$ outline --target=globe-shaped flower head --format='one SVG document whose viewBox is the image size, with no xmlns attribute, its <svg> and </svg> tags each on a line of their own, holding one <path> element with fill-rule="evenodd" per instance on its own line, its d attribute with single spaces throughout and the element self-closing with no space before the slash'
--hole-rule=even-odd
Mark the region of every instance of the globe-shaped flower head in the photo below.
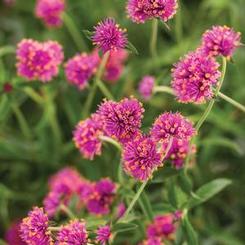
<svg viewBox="0 0 245 245">
<path fill-rule="evenodd" d="M 111 235 L 111 230 L 109 225 L 107 225 L 99 227 L 96 233 L 97 237 L 96 235 L 96 240 L 100 243 L 98 244 L 105 245 L 109 242 Z"/>
<path fill-rule="evenodd" d="M 65 6 L 65 0 L 37 0 L 35 11 L 36 16 L 44 21 L 45 25 L 49 26 L 50 27 L 58 27 L 62 25 L 62 13 L 64 12 Z"/>
<path fill-rule="evenodd" d="M 27 244 L 32 245 L 52 245 L 53 243 L 50 235 L 51 235 L 49 230 L 48 229 L 48 221 L 49 223 L 48 217 L 44 212 L 42 208 L 34 207 L 32 211 L 29 212 L 28 217 L 24 218 L 20 226 L 20 235 L 24 242 L 25 241 Z"/>
<path fill-rule="evenodd" d="M 214 58 L 205 55 L 199 50 L 195 51 L 197 52 L 192 52 L 187 55 L 176 64 L 172 70 L 172 80 L 171 85 L 179 102 L 186 103 L 192 103 L 199 104 L 204 103 L 209 100 L 213 98 L 213 87 L 217 84 L 219 79 L 221 75 L 220 71 L 218 70 L 219 66 L 218 62 L 216 62 Z"/>
<path fill-rule="evenodd" d="M 205 55 L 216 56 L 220 55 L 229 58 L 232 56 L 236 48 L 240 46 L 241 34 L 240 32 L 235 32 L 232 28 L 225 26 L 213 26 L 212 29 L 208 30 L 203 34 L 202 41 L 202 48 Z"/>
<path fill-rule="evenodd" d="M 151 98 L 153 91 L 155 82 L 155 78 L 151 76 L 146 76 L 140 81 L 139 88 L 139 92 L 143 99 L 145 100 L 149 100 Z"/>
<path fill-rule="evenodd" d="M 132 140 L 125 145 L 123 152 L 123 167 L 126 172 L 137 180 L 141 181 L 145 181 L 149 179 L 152 175 L 152 174 L 157 167 L 161 166 L 161 159 L 160 155 L 157 151 L 157 147 L 155 143 L 150 137 L 145 136 L 141 136 L 137 138 Z"/>
<path fill-rule="evenodd" d="M 178 7 L 178 5 L 177 0 L 130 0 L 128 1 L 127 10 L 128 14 L 132 21 L 138 23 L 144 23 L 146 20 L 154 18 L 159 18 L 163 21 L 166 22 L 174 16 Z"/>
<path fill-rule="evenodd" d="M 95 53 L 89 54 L 83 53 L 76 56 L 68 60 L 66 64 L 65 65 L 65 72 L 67 80 L 72 84 L 76 86 L 79 90 L 83 90 L 87 85 L 89 80 L 96 71 L 98 65 L 100 61 L 99 57 L 96 51 Z"/>
<path fill-rule="evenodd" d="M 103 135 L 102 126 L 100 119 L 95 113 L 92 117 L 78 123 L 73 133 L 73 140 L 76 146 L 84 157 L 85 158 L 92 160 L 95 156 L 96 155 L 100 155 L 101 153 L 102 143 L 99 137 Z"/>
<path fill-rule="evenodd" d="M 126 47 L 127 43 L 126 31 L 125 29 L 121 29 L 119 25 L 115 22 L 115 20 L 111 18 L 108 18 L 103 21 L 99 22 L 97 26 L 95 26 L 95 30 L 92 36 L 92 39 L 93 43 L 105 53 L 108 51 L 114 50 L 123 49 Z"/>
<path fill-rule="evenodd" d="M 85 223 L 84 221 L 74 220 L 72 221 L 70 221 L 70 223 L 66 225 L 61 227 L 60 231 L 58 232 L 56 245 L 86 245 L 88 241 L 88 236 L 86 228 Z"/>
<path fill-rule="evenodd" d="M 23 39 L 18 45 L 16 54 L 18 63 L 17 64 L 17 69 L 20 76 L 24 77 L 29 80 L 40 80 L 43 82 L 47 82 L 49 81 L 58 74 L 58 67 L 61 63 L 63 59 L 63 51 L 61 45 L 54 41 L 49 41 L 41 43 L 30 39 Z"/>
<path fill-rule="evenodd" d="M 183 139 L 188 140 L 196 134 L 196 132 L 192 124 L 189 120 L 185 118 L 179 113 L 172 113 L 166 112 L 168 113 L 161 114 L 155 121 L 151 130 L 151 135 L 154 140 L 158 142 L 165 142 L 169 140 L 170 138 L 177 139 Z"/>
<path fill-rule="evenodd" d="M 140 133 L 140 128 L 144 110 L 141 103 L 137 99 L 133 98 L 125 98 L 119 102 L 109 101 L 105 101 L 101 104 L 99 108 L 98 113 L 101 117 L 105 133 L 109 136 L 112 137 L 122 143 L 126 143 L 127 142 L 136 136 Z"/>
</svg>

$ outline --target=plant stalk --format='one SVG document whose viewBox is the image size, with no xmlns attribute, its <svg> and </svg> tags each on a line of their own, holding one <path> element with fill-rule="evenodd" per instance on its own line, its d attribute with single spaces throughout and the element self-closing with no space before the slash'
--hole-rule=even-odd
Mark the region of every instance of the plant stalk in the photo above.
<svg viewBox="0 0 245 245">
<path fill-rule="evenodd" d="M 157 55 L 157 43 L 158 27 L 158 21 L 155 17 L 152 22 L 152 31 L 150 45 L 150 50 L 152 57 L 156 57 Z"/>
</svg>

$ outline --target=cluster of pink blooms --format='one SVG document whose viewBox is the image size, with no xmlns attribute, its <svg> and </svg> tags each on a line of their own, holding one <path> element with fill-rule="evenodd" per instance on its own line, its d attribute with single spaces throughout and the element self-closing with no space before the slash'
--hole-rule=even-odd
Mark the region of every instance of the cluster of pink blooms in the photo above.
<svg viewBox="0 0 245 245">
<path fill-rule="evenodd" d="M 79 201 L 78 206 L 79 210 L 83 205 L 87 209 L 90 214 L 101 215 L 107 215 L 110 211 L 111 205 L 115 198 L 117 188 L 116 184 L 109 179 L 108 178 L 102 179 L 97 182 L 91 182 L 81 177 L 79 173 L 74 169 L 68 167 L 61 170 L 55 175 L 50 179 L 49 186 L 50 190 L 43 202 L 45 210 L 49 217 L 53 217 L 58 211 L 62 211 L 61 205 L 68 206 L 74 196 L 78 197 Z"/>
<path fill-rule="evenodd" d="M 69 202 L 75 194 L 79 202 L 75 205 L 79 212 L 84 205 L 90 214 L 99 215 L 108 215 L 111 211 L 111 206 L 115 199 L 117 189 L 117 185 L 108 178 L 101 179 L 97 182 L 91 182 L 81 177 L 79 173 L 74 169 L 68 167 L 63 169 L 50 178 L 49 184 L 50 192 L 44 200 L 44 209 L 42 208 L 34 207 L 33 210 L 29 212 L 28 217 L 24 218 L 21 223 L 14 224 L 7 234 L 5 239 L 12 241 L 17 241 L 20 243 L 10 243 L 10 245 L 19 245 L 23 244 L 38 245 L 46 245 L 59 244 L 68 245 L 73 244 L 82 245 L 88 244 L 89 241 L 85 221 L 74 219 L 59 228 L 55 238 L 52 234 L 52 229 L 50 229 L 50 220 L 64 204 L 69 209 Z M 111 237 L 111 229 L 109 225 L 100 226 L 96 232 L 96 241 L 100 244 L 106 244 Z M 118 206 L 117 218 L 122 216 L 126 208 L 120 203 Z M 16 233 L 16 226 L 20 227 L 20 234 Z M 13 233 L 15 237 L 9 237 Z M 23 241 L 17 239 L 21 237 Z"/>
<path fill-rule="evenodd" d="M 44 21 L 45 25 L 49 26 L 50 27 L 58 27 L 62 25 L 62 13 L 64 12 L 65 8 L 65 0 L 37 0 L 35 11 L 36 16 L 42 20 Z"/>
<path fill-rule="evenodd" d="M 16 54 L 18 63 L 17 62 L 17 66 L 18 74 L 23 77 L 29 80 L 41 80 L 42 82 L 46 82 L 50 81 L 53 77 L 57 76 L 59 70 L 58 68 L 62 61 L 64 57 L 62 48 L 60 44 L 54 41 L 49 41 L 41 43 L 30 39 L 23 39 L 18 45 Z"/>
<path fill-rule="evenodd" d="M 155 83 L 155 78 L 152 76 L 144 76 L 140 82 L 139 85 L 139 89 L 138 89 L 141 96 L 144 100 L 149 100 L 151 97 L 152 96 Z"/>
<path fill-rule="evenodd" d="M 172 70 L 172 80 L 171 84 L 179 102 L 186 103 L 194 103 L 198 104 L 203 103 L 213 98 L 213 89 L 218 83 L 221 74 L 219 70 L 219 64 L 214 58 L 219 55 L 229 58 L 232 56 L 235 50 L 240 44 L 240 33 L 237 33 L 227 26 L 214 26 L 211 30 L 207 30 L 203 35 L 201 46 L 195 51 L 188 54 L 177 63 Z"/>
<path fill-rule="evenodd" d="M 28 244 L 26 243 L 21 239 L 20 234 L 20 226 L 21 222 L 19 221 L 15 221 L 17 222 L 12 223 L 10 227 L 7 231 L 5 235 L 5 241 L 6 241 L 8 245 L 24 245 Z"/>
<path fill-rule="evenodd" d="M 129 16 L 132 20 L 134 22 L 139 23 L 143 23 L 147 20 L 154 18 L 158 18 L 165 22 L 166 22 L 173 17 L 176 13 L 178 6 L 177 0 L 129 0 L 127 6 L 127 11 Z"/>
<path fill-rule="evenodd" d="M 178 224 L 178 222 L 181 218 L 182 216 L 182 212 L 180 211 L 175 211 L 177 212 L 173 213 L 161 215 L 156 216 L 153 221 L 147 228 L 147 240 L 140 244 L 142 245 L 163 245 L 165 240 L 173 240 Z"/>
<path fill-rule="evenodd" d="M 67 80 L 72 84 L 76 86 L 79 90 L 83 90 L 87 85 L 90 79 L 95 73 L 100 62 L 100 60 L 99 56 L 97 52 L 92 52 L 94 53 L 90 54 L 85 53 L 79 54 L 68 60 L 66 64 L 65 65 L 65 72 Z"/>
<path fill-rule="evenodd" d="M 123 149 L 122 160 L 123 158 L 123 168 L 127 174 L 140 181 L 144 181 L 150 178 L 155 170 L 159 167 L 163 165 L 163 160 L 172 160 L 172 164 L 177 168 L 182 167 L 186 155 L 191 151 L 189 141 L 196 133 L 191 122 L 185 118 L 179 113 L 165 113 L 159 116 L 154 122 L 149 135 L 144 135 L 141 130 L 141 126 L 144 110 L 142 104 L 136 99 L 132 97 L 123 99 L 118 102 L 106 100 L 100 105 L 96 113 L 84 121 L 81 121 L 76 127 L 73 138 L 76 146 L 85 158 L 93 159 L 95 155 L 101 154 L 102 141 L 104 136 L 110 137 L 122 145 Z M 172 144 L 168 153 L 167 146 L 170 142 L 172 139 Z"/>
<path fill-rule="evenodd" d="M 100 49 L 105 53 L 108 51 L 124 49 L 127 45 L 128 43 L 126 33 L 126 29 L 121 29 L 119 25 L 117 24 L 113 18 L 108 18 L 103 21 L 99 22 L 97 26 L 95 26 L 95 28 L 94 32 L 92 36 L 92 42 Z"/>
</svg>

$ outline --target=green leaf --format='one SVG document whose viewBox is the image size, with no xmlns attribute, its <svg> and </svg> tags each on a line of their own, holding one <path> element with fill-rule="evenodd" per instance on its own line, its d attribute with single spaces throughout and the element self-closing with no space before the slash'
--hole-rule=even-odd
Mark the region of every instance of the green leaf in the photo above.
<svg viewBox="0 0 245 245">
<path fill-rule="evenodd" d="M 175 186 L 174 182 L 172 180 L 169 182 L 168 189 L 168 199 L 170 203 L 173 207 L 177 208 L 178 205 L 177 200 Z"/>
<path fill-rule="evenodd" d="M 136 224 L 132 223 L 117 223 L 117 224 L 113 226 L 112 231 L 115 232 L 119 233 L 124 232 L 130 231 L 136 229 L 138 226 Z"/>
<path fill-rule="evenodd" d="M 81 31 L 83 32 L 87 39 L 88 38 L 90 41 L 93 34 L 93 32 L 86 30 Z"/>
<path fill-rule="evenodd" d="M 134 45 L 130 42 L 128 42 L 127 47 L 127 49 L 133 53 L 135 53 L 137 56 L 139 54 L 138 51 Z"/>
<path fill-rule="evenodd" d="M 200 244 L 198 242 L 198 238 L 197 233 L 196 233 L 187 216 L 186 215 L 182 221 L 182 226 L 186 234 L 188 245 L 196 245 Z"/>
<path fill-rule="evenodd" d="M 226 187 L 232 183 L 232 181 L 228 179 L 222 178 L 220 178 L 212 181 L 204 185 L 197 190 L 191 198 L 187 204 L 187 208 L 192 208 L 206 201 L 215 195 L 220 192 Z"/>
<path fill-rule="evenodd" d="M 140 195 L 139 201 L 141 208 L 142 209 L 144 213 L 147 217 L 149 221 L 153 220 L 154 215 L 153 212 L 150 201 L 149 201 L 148 197 L 145 192 L 142 192 L 141 197 Z"/>
<path fill-rule="evenodd" d="M 183 170 L 179 176 L 179 184 L 181 188 L 183 191 L 184 192 L 188 194 L 190 194 L 192 190 L 193 186 L 191 180 L 184 172 Z"/>
</svg>

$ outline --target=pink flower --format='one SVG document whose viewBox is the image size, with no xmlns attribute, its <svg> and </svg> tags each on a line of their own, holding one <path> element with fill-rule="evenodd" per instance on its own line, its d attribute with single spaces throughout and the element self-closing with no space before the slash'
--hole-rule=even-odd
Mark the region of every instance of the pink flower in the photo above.
<svg viewBox="0 0 245 245">
<path fill-rule="evenodd" d="M 111 235 L 111 230 L 109 225 L 105 225 L 107 226 L 103 226 L 99 227 L 96 233 L 96 240 L 97 240 L 99 244 L 104 245 L 105 245 L 109 242 Z"/>
<path fill-rule="evenodd" d="M 106 178 L 101 180 L 96 183 L 93 184 L 91 189 L 89 190 L 91 191 L 88 196 L 87 194 L 86 206 L 88 210 L 91 214 L 101 215 L 105 215 L 109 213 L 110 211 L 110 207 L 114 200 L 116 191 L 116 185 L 110 179 Z"/>
<path fill-rule="evenodd" d="M 28 244 L 23 241 L 22 240 L 20 236 L 20 224 L 22 223 L 18 222 L 15 222 L 11 224 L 7 231 L 5 235 L 5 241 L 6 241 L 8 245 L 25 245 Z"/>
<path fill-rule="evenodd" d="M 114 50 L 123 49 L 126 47 L 127 43 L 126 31 L 125 29 L 121 29 L 118 24 L 116 24 L 115 20 L 111 18 L 108 18 L 103 21 L 98 23 L 98 25 L 94 28 L 95 30 L 93 35 L 92 38 L 93 43 L 97 46 L 105 53 L 108 51 Z"/>
<path fill-rule="evenodd" d="M 146 20 L 154 18 L 159 18 L 163 21 L 166 22 L 173 17 L 176 13 L 178 6 L 177 0 L 128 0 L 127 11 L 131 20 L 137 23 L 144 23 Z"/>
<path fill-rule="evenodd" d="M 49 222 L 48 217 L 44 212 L 42 208 L 34 207 L 32 211 L 29 212 L 28 217 L 24 218 L 20 226 L 20 235 L 24 242 L 25 241 L 27 244 L 32 245 L 52 245 L 53 243 L 51 237 L 50 231 L 48 229 L 48 224 Z"/>
<path fill-rule="evenodd" d="M 122 202 L 118 204 L 120 205 L 117 206 L 117 218 L 120 219 L 124 214 L 126 210 L 126 207 L 124 203 Z"/>
<path fill-rule="evenodd" d="M 148 226 L 147 231 L 147 235 L 149 238 L 160 237 L 164 238 L 168 238 L 175 233 L 176 229 L 176 223 L 175 225 L 176 220 L 175 219 L 175 215 L 171 214 L 166 214 L 164 215 L 160 215 L 155 217 L 153 223 Z"/>
<path fill-rule="evenodd" d="M 59 208 L 61 204 L 65 205 L 66 206 L 68 205 L 73 195 L 79 195 L 80 189 L 84 182 L 86 182 L 75 169 L 68 167 L 66 167 L 58 172 L 58 173 L 51 177 L 49 184 L 50 191 L 46 197 L 45 198 L 43 202 L 45 209 L 45 210 L 49 216 L 49 217 L 53 217 L 55 215 Z"/>
<path fill-rule="evenodd" d="M 127 59 L 128 55 L 127 51 L 123 49 L 118 49 L 120 50 L 111 51 L 110 54 L 108 61 L 105 68 L 104 76 L 104 80 L 111 82 L 115 82 L 121 77 L 123 70 L 124 66 L 123 64 L 126 59 Z"/>
<path fill-rule="evenodd" d="M 78 87 L 78 89 L 82 90 L 87 86 L 88 82 L 96 71 L 100 61 L 100 59 L 97 52 L 93 52 L 95 53 L 89 54 L 83 53 L 76 56 L 70 59 L 69 59 L 65 65 L 65 72 L 67 80 L 72 84 Z"/>
<path fill-rule="evenodd" d="M 166 112 L 168 113 L 161 114 L 155 121 L 151 130 L 151 135 L 155 141 L 160 142 L 164 142 L 168 141 L 171 137 L 177 139 L 188 140 L 196 134 L 196 132 L 192 124 L 189 120 L 185 118 L 179 113 L 174 113 Z"/>
<path fill-rule="evenodd" d="M 238 47 L 242 44 L 240 43 L 241 37 L 241 33 L 239 32 L 235 32 L 232 28 L 225 26 L 213 26 L 212 29 L 207 30 L 203 35 L 202 40 L 202 47 L 201 47 L 205 55 L 214 56 L 221 55 L 228 58 L 232 56 L 237 47 Z"/>
<path fill-rule="evenodd" d="M 88 236 L 86 228 L 85 223 L 84 221 L 74 220 L 72 221 L 70 221 L 70 223 L 64 226 L 62 226 L 61 230 L 58 232 L 57 237 L 57 242 L 54 244 L 59 245 L 86 245 L 88 241 Z"/>
<path fill-rule="evenodd" d="M 37 0 L 37 2 L 35 10 L 35 14 L 38 18 L 42 19 L 47 26 L 52 27 L 58 27 L 62 25 L 62 13 L 64 12 L 65 8 L 65 0 Z"/>
<path fill-rule="evenodd" d="M 150 137 L 149 137 L 144 136 L 133 139 L 126 144 L 123 151 L 123 167 L 126 172 L 137 180 L 141 181 L 145 181 L 149 179 L 157 168 L 162 165 L 161 160 L 160 154 L 157 151 L 157 147 L 155 143 Z"/>
<path fill-rule="evenodd" d="M 189 152 L 190 153 L 195 153 L 195 146 L 192 146 L 191 150 L 190 148 L 190 143 L 188 140 L 178 139 L 174 138 L 173 141 L 172 145 L 165 159 L 166 160 L 170 160 L 173 166 L 177 169 L 179 169 L 183 167 L 185 160 Z M 166 150 L 168 143 L 164 143 L 164 147 Z"/>
<path fill-rule="evenodd" d="M 145 100 L 149 100 L 151 98 L 153 91 L 155 82 L 155 78 L 151 76 L 146 76 L 140 81 L 139 88 L 139 92 L 143 99 Z"/>
<path fill-rule="evenodd" d="M 219 63 L 215 61 L 215 59 L 211 57 L 208 57 L 198 50 L 197 52 L 192 52 L 187 55 L 176 64 L 172 70 L 172 80 L 171 84 L 179 102 L 186 103 L 195 103 L 197 104 L 204 103 L 209 100 L 213 97 L 213 87 L 217 84 L 221 74 L 219 70 Z"/>
<path fill-rule="evenodd" d="M 61 63 L 63 59 L 63 51 L 61 45 L 54 41 L 49 41 L 41 43 L 30 39 L 24 39 L 18 44 L 16 53 L 18 64 L 17 62 L 17 66 L 18 74 L 23 77 L 29 80 L 40 80 L 43 82 L 47 82 L 49 81 L 58 74 L 58 67 Z"/>
<path fill-rule="evenodd" d="M 101 104 L 99 108 L 98 113 L 101 117 L 104 126 L 104 130 L 107 135 L 117 140 L 122 143 L 125 143 L 132 139 L 140 133 L 140 128 L 144 110 L 141 103 L 137 99 L 133 98 L 125 98 L 119 102 L 109 101 L 105 101 Z"/>
<path fill-rule="evenodd" d="M 100 155 L 101 153 L 102 143 L 99 137 L 103 135 L 102 124 L 100 120 L 100 116 L 96 115 L 95 113 L 92 117 L 85 120 L 84 121 L 80 121 L 76 127 L 76 128 L 73 133 L 73 140 L 76 146 L 84 157 L 85 158 L 92 160 L 94 159 L 95 155 Z"/>
</svg>

